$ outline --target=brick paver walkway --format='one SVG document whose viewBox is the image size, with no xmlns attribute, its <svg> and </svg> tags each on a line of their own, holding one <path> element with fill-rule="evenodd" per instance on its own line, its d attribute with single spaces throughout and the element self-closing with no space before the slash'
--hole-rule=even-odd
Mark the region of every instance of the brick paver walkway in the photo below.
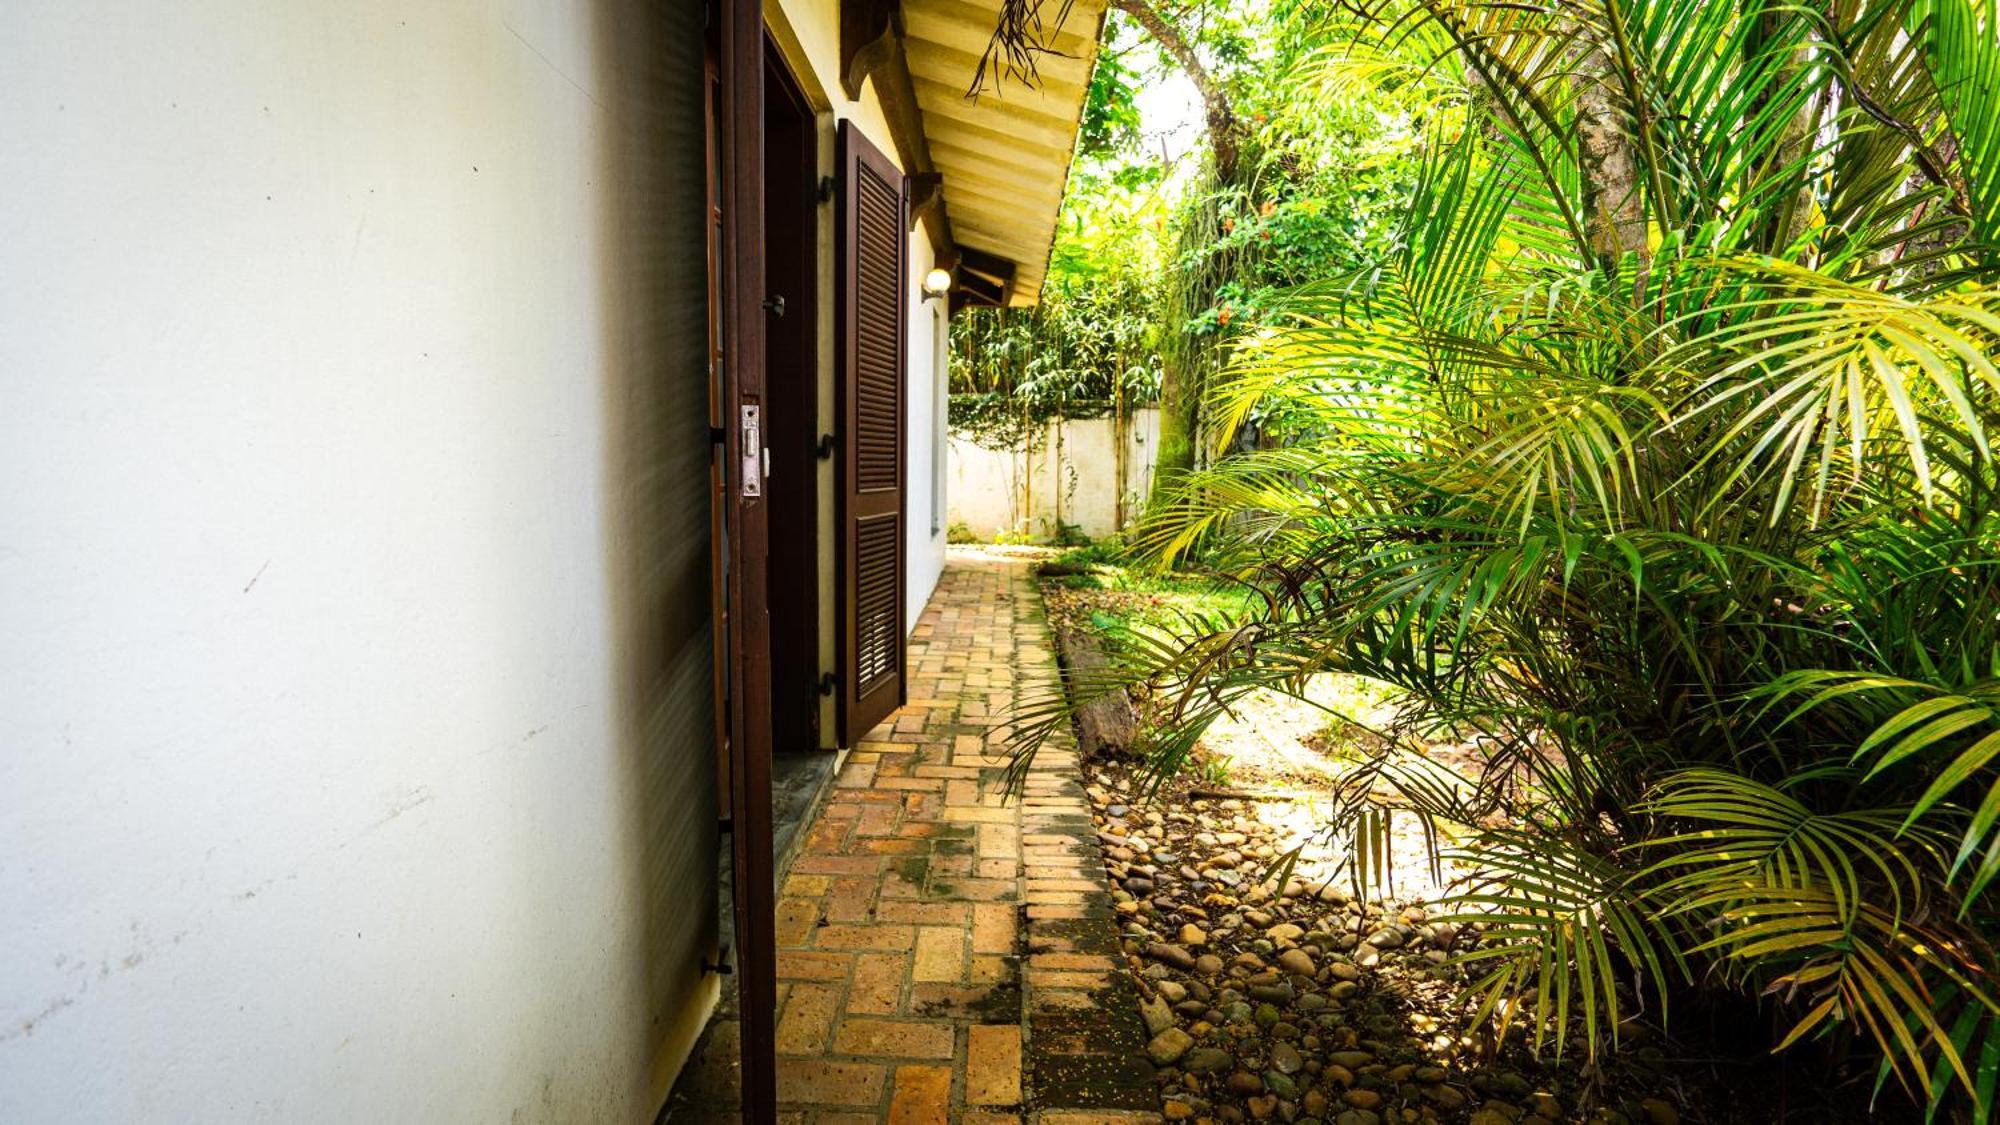
<svg viewBox="0 0 2000 1125">
<path fill-rule="evenodd" d="M 779 1099 L 786 1119 L 799 1122 L 1043 1122 L 1049 1125 L 1156 1120 L 1157 1100 L 1141 1050 L 1145 1038 L 1119 960 L 1113 913 L 1072 743 L 1052 744 L 1038 756 L 1020 799 L 1005 799 L 1005 718 L 1018 693 L 1046 692 L 1057 674 L 1041 603 L 1023 559 L 957 550 L 910 643 L 908 706 L 854 749 L 781 890 L 777 910 Z"/>
</svg>

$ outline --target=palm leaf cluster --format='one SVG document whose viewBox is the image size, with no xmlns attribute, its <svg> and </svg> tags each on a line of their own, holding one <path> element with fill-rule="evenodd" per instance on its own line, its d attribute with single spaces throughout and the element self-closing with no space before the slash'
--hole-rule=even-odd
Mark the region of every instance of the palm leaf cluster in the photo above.
<svg viewBox="0 0 2000 1125">
<path fill-rule="evenodd" d="M 2000 15 L 1993 0 L 1397 0 L 1369 13 L 1356 56 L 1455 77 L 1465 96 L 1429 123 L 1429 151 L 1399 241 L 1366 267 L 1293 293 L 1282 324 L 1243 346 L 1211 406 L 1221 429 L 1281 402 L 1288 431 L 1184 480 L 1137 545 L 1160 562 L 1195 560 L 1260 592 L 1260 610 L 1134 649 L 1132 670 L 1174 701 L 1163 766 L 1248 691 L 1303 691 L 1309 676 L 1339 671 L 1394 685 L 1406 701 L 1397 730 L 1342 790 L 1343 825 L 1418 817 L 1478 872 L 1457 905 L 1488 928 L 1468 962 L 1479 1014 L 1555 1050 L 1603 1050 L 1638 1008 L 1664 1018 L 1688 988 L 1727 988 L 1762 999 L 1782 1020 L 1776 1046 L 1859 1041 L 1914 1099 L 1992 1120 L 2000 1065 L 2000 909 L 2000 481 L 1993 455 L 2000 386 Z M 1486 769 L 1462 776 L 1423 756 L 1437 737 L 1476 744 Z"/>
</svg>

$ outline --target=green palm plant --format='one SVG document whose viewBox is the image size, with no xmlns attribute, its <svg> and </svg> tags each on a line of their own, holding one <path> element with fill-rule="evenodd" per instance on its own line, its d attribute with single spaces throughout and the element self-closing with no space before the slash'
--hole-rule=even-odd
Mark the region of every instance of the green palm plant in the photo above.
<svg viewBox="0 0 2000 1125">
<path fill-rule="evenodd" d="M 1251 690 L 1292 692 L 1321 672 L 1357 673 L 1402 690 L 1404 718 L 1340 790 L 1335 826 L 1357 840 L 1392 815 L 1450 828 L 1476 877 L 1457 904 L 1492 924 L 1468 960 L 1479 1017 L 1530 1029 L 1533 1044 L 1600 1050 L 1634 1004 L 1688 987 L 1740 989 L 1790 1013 L 1778 1048 L 1852 1032 L 1917 1100 L 1991 1122 L 2000 1063 L 1999 917 L 1989 892 L 2000 871 L 2000 505 L 1991 434 L 2000 421 L 2000 80 L 2000 15 L 1993 0 L 1589 0 L 1579 4 L 1393 0 L 1364 19 L 1358 73 L 1398 73 L 1386 56 L 1461 78 L 1462 99 L 1433 113 L 1431 147 L 1399 240 L 1366 267 L 1294 292 L 1281 325 L 1241 345 L 1212 405 L 1223 430 L 1277 401 L 1291 426 L 1279 447 L 1233 455 L 1181 480 L 1136 538 L 1136 551 L 1163 565 L 1194 560 L 1259 592 L 1256 611 L 1228 621 L 1189 619 L 1177 637 L 1132 640 L 1120 676 L 1148 681 L 1172 703 L 1158 767 L 1175 769 L 1206 726 Z M 1483 771 L 1462 776 L 1427 759 L 1424 739 L 1442 732 L 1481 748 Z M 1064 721 L 1055 698 L 1021 716 L 1023 752 Z"/>
</svg>

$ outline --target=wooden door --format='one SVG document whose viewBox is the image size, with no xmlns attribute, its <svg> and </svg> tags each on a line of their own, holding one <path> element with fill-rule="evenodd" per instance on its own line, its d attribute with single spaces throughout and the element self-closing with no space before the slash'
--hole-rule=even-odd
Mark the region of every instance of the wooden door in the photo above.
<svg viewBox="0 0 2000 1125">
<path fill-rule="evenodd" d="M 763 110 L 765 33 L 759 0 L 712 0 L 710 33 L 717 64 L 711 88 L 714 243 L 716 291 L 712 304 L 720 378 L 716 383 L 718 460 L 722 606 L 716 623 L 723 636 L 722 682 L 726 728 L 727 829 L 730 837 L 736 981 L 740 1008 L 742 1118 L 758 1125 L 776 1121 L 776 955 L 771 783 L 771 699 L 767 581 L 769 511 L 765 496 L 765 279 Z"/>
<path fill-rule="evenodd" d="M 842 744 L 853 745 L 905 701 L 905 433 L 907 390 L 907 308 L 910 301 L 906 180 L 900 170 L 848 121 L 840 131 L 838 310 L 839 404 L 839 590 L 840 664 L 837 674 Z"/>
</svg>

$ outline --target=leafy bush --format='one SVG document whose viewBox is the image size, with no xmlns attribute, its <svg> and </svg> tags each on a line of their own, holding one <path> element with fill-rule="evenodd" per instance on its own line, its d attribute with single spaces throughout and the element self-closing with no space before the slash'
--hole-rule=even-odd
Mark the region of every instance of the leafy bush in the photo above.
<svg viewBox="0 0 2000 1125">
<path fill-rule="evenodd" d="M 1994 880 L 2000 873 L 2000 484 L 1989 442 L 2000 420 L 2000 17 L 1992 0 L 1850 0 L 1818 7 L 1763 0 L 1643 0 L 1549 5 L 1397 0 L 1294 72 L 1302 91 L 1360 73 L 1456 75 L 1463 96 L 1430 110 L 1423 167 L 1395 236 L 1374 261 L 1290 292 L 1210 402 L 1224 431 L 1255 413 L 1284 420 L 1276 447 L 1235 454 L 1184 480 L 1136 541 L 1159 564 L 1197 557 L 1257 592 L 1243 612 L 1201 618 L 1142 649 L 1137 677 L 1177 699 L 1158 765 L 1178 769 L 1204 728 L 1247 691 L 1302 691 L 1310 675 L 1357 673 L 1404 693 L 1403 718 L 1342 784 L 1339 823 L 1357 833 L 1406 816 L 1448 828 L 1474 878 L 1456 904 L 1491 927 L 1467 961 L 1478 1014 L 1551 1050 L 1601 1051 L 1639 1006 L 1666 1018 L 1688 988 L 1736 989 L 1786 1013 L 1778 1047 L 1859 1040 L 1914 1099 L 1993 1121 L 2000 1059 Z M 1427 757 L 1422 736 L 1442 732 L 1477 745 L 1485 769 L 1469 778 Z M 1024 748 L 1060 717 L 1060 704 L 1024 717 Z"/>
</svg>

